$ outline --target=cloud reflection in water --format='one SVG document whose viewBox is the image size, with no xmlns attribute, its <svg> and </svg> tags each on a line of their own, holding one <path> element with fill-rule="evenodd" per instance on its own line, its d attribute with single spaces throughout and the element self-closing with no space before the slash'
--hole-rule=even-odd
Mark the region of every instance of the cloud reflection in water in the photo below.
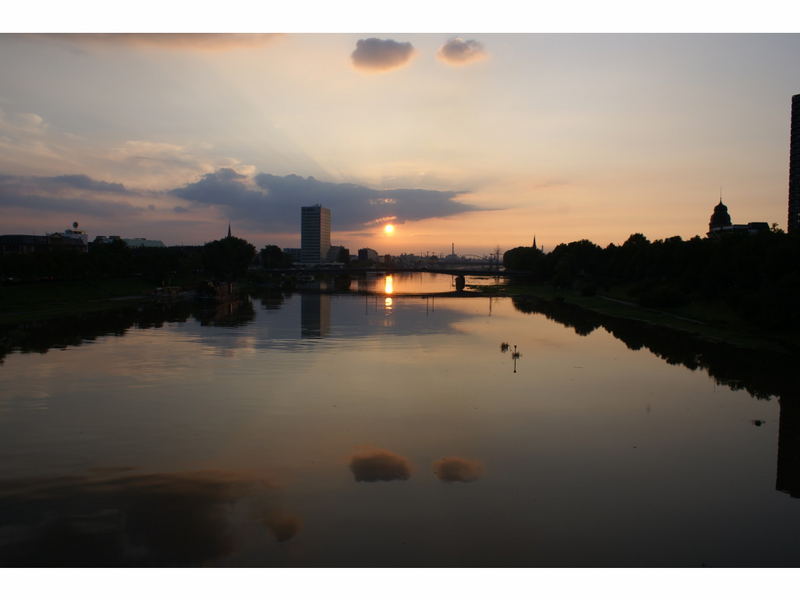
<svg viewBox="0 0 800 600">
<path fill-rule="evenodd" d="M 352 456 L 350 462 L 350 468 L 354 475 L 356 481 L 363 482 L 406 480 L 410 478 L 411 466 L 409 460 L 388 450 L 374 448 L 360 451 Z"/>
<path fill-rule="evenodd" d="M 235 506 L 257 503 L 268 517 L 261 519 L 246 517 L 244 525 L 263 523 L 278 541 L 290 540 L 300 528 L 300 519 L 280 510 L 277 488 L 269 482 L 250 474 L 224 471 L 205 471 L 174 473 L 130 474 L 122 471 L 116 475 L 103 476 L 97 473 L 90 477 L 67 477 L 0 481 L 0 566 L 199 566 L 234 553 L 238 547 Z"/>
<path fill-rule="evenodd" d="M 433 470 L 438 479 L 444 482 L 462 482 L 466 483 L 475 481 L 481 477 L 485 471 L 482 462 L 458 457 L 445 457 L 433 463 Z"/>
</svg>

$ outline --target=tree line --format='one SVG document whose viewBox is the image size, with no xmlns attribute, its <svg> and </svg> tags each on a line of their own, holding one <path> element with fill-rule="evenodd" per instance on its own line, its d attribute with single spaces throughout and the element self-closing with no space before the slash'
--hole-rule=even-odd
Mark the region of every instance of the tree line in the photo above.
<svg viewBox="0 0 800 600">
<path fill-rule="evenodd" d="M 676 237 L 651 242 L 641 233 L 632 234 L 622 245 L 611 244 L 604 248 L 586 239 L 556 246 L 549 254 L 533 247 L 519 247 L 505 252 L 503 262 L 507 269 L 527 272 L 530 280 L 589 296 L 610 291 L 619 292 L 644 307 L 670 309 L 694 303 L 714 307 L 719 311 L 728 311 L 749 323 L 764 328 L 797 330 L 800 326 L 800 236 L 774 231 L 766 231 L 755 235 L 731 233 L 709 238 L 695 237 L 686 241 Z"/>
<path fill-rule="evenodd" d="M 58 251 L 0 255 L 0 278 L 2 282 L 95 280 L 114 278 L 139 277 L 156 285 L 173 285 L 186 281 L 206 278 L 218 280 L 234 281 L 244 277 L 256 256 L 255 247 L 244 239 L 231 236 L 199 246 L 149 247 L 130 247 L 120 239 L 107 243 L 90 243 L 87 252 Z M 264 265 L 284 266 L 290 264 L 292 260 L 276 246 L 267 246 L 258 254 Z"/>
</svg>

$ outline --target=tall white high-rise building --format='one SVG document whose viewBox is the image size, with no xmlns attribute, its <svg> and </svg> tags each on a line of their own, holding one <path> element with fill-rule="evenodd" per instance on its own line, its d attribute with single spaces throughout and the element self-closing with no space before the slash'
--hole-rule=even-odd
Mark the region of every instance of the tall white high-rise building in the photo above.
<svg viewBox="0 0 800 600">
<path fill-rule="evenodd" d="M 330 240 L 331 218 L 330 210 L 319 205 L 301 207 L 301 262 L 314 264 L 324 262 L 331 246 Z"/>
</svg>

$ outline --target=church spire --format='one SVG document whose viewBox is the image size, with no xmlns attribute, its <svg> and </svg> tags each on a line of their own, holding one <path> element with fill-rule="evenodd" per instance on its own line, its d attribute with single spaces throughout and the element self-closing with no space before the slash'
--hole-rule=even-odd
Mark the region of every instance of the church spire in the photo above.
<svg viewBox="0 0 800 600">
<path fill-rule="evenodd" d="M 229 221 L 227 236 L 227 238 L 231 238 L 232 237 L 231 228 L 230 222 Z"/>
<path fill-rule="evenodd" d="M 537 247 L 536 237 L 534 233 L 533 242 L 532 246 L 536 249 Z"/>
</svg>

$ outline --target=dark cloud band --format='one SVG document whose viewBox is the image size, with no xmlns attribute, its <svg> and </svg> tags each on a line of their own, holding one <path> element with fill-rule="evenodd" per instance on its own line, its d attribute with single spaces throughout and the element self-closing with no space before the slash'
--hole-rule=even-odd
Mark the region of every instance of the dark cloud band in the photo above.
<svg viewBox="0 0 800 600">
<path fill-rule="evenodd" d="M 0 175 L 0 207 L 15 207 L 31 210 L 67 213 L 77 216 L 116 217 L 124 217 L 140 213 L 146 210 L 125 200 L 127 198 L 136 198 L 138 194 L 127 189 L 122 184 L 96 180 L 84 175 L 64 175 L 52 177 L 30 177 L 7 175 Z M 107 195 L 112 195 L 115 199 L 109 199 Z"/>
<path fill-rule="evenodd" d="M 437 217 L 445 217 L 481 209 L 454 199 L 463 192 L 409 189 L 377 190 L 354 184 L 337 184 L 294 175 L 282 176 L 260 173 L 251 179 L 231 169 L 222 169 L 205 175 L 198 181 L 171 191 L 173 195 L 199 204 L 221 206 L 231 219 L 255 222 L 266 231 L 278 232 L 297 228 L 301 206 L 319 203 L 331 209 L 334 227 L 343 230 L 353 230 L 390 218 L 396 222 L 413 221 Z"/>
<path fill-rule="evenodd" d="M 465 192 L 418 189 L 401 189 L 379 190 L 351 183 L 332 183 L 295 175 L 280 176 L 264 173 L 252 177 L 224 168 L 204 175 L 197 181 L 169 191 L 151 192 L 130 189 L 119 183 L 97 180 L 81 173 L 51 177 L 0 175 L 0 207 L 10 207 L 72 215 L 70 221 L 88 216 L 120 220 L 155 210 L 152 200 L 155 196 L 178 203 L 178 198 L 189 202 L 183 206 L 176 204 L 169 213 L 187 215 L 200 206 L 219 208 L 232 221 L 248 223 L 250 229 L 267 233 L 280 233 L 298 230 L 301 206 L 321 204 L 331 209 L 334 228 L 343 231 L 354 231 L 390 221 L 399 223 L 452 216 L 483 209 L 457 200 Z"/>
</svg>

